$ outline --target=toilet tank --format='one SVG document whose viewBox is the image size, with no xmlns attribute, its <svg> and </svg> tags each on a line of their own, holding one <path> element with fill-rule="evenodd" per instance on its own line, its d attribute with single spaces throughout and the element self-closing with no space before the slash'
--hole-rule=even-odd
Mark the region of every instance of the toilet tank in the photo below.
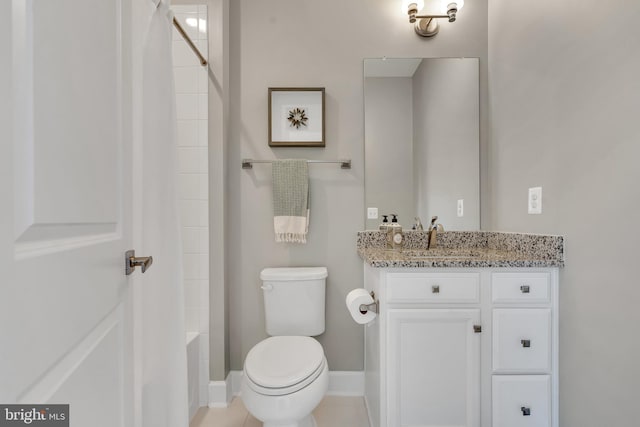
<svg viewBox="0 0 640 427">
<path fill-rule="evenodd" d="M 260 274 L 264 299 L 266 331 L 270 336 L 292 335 L 309 336 L 321 335 L 325 329 L 325 294 L 327 271 L 326 267 L 301 267 L 297 268 L 265 268 Z"/>
</svg>

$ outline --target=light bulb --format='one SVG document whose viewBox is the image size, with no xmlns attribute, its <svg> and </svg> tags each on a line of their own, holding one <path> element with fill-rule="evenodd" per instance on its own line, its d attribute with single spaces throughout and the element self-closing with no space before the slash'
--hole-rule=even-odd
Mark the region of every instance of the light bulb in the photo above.
<svg viewBox="0 0 640 427">
<path fill-rule="evenodd" d="M 459 11 L 463 8 L 464 4 L 464 0 L 441 0 L 441 11 L 444 15 L 445 14 L 447 13 L 449 4 L 454 3 L 457 5 L 457 10 Z"/>
<path fill-rule="evenodd" d="M 419 11 L 423 9 L 424 5 L 424 0 L 402 0 L 401 3 L 401 9 L 403 14 L 407 14 L 409 6 L 411 3 L 417 4 L 417 10 Z"/>
</svg>

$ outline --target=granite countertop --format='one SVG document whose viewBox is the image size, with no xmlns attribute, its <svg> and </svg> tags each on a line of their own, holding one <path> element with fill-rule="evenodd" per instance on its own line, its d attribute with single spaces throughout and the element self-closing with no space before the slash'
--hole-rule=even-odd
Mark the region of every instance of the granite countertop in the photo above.
<svg viewBox="0 0 640 427">
<path fill-rule="evenodd" d="M 562 236 L 518 233 L 510 233 L 479 231 L 469 232 L 444 232 L 437 234 L 437 248 L 426 250 L 427 232 L 421 231 L 405 231 L 405 243 L 402 250 L 386 249 L 386 234 L 378 231 L 358 232 L 357 247 L 358 253 L 363 260 L 373 267 L 409 268 L 422 267 L 449 268 L 453 267 L 464 268 L 499 267 L 564 267 L 564 240 Z"/>
</svg>

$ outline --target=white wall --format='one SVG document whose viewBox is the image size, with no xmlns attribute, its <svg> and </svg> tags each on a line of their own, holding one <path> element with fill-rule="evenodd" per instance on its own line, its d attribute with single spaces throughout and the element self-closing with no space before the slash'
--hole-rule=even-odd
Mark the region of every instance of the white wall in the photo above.
<svg viewBox="0 0 640 427">
<path fill-rule="evenodd" d="M 329 273 L 327 296 L 327 330 L 321 338 L 331 370 L 361 370 L 363 366 L 363 327 L 353 322 L 343 304 L 349 289 L 363 286 L 362 263 L 355 251 L 356 232 L 364 228 L 364 192 L 363 57 L 417 57 L 464 56 L 481 58 L 481 78 L 485 79 L 487 20 L 486 0 L 468 1 L 455 24 L 443 23 L 439 34 L 429 41 L 416 36 L 398 2 L 386 0 L 298 0 L 239 0 L 230 2 L 230 122 L 227 183 L 228 205 L 226 265 L 229 297 L 231 369 L 241 369 L 246 354 L 252 346 L 265 336 L 259 271 L 266 266 L 327 265 Z M 269 165 L 256 165 L 253 170 L 242 170 L 240 164 L 243 157 L 262 159 L 293 157 L 321 159 L 352 158 L 352 170 L 342 170 L 335 165 L 311 165 L 311 221 L 308 245 L 300 246 L 275 243 L 272 229 L 271 170 Z M 326 148 L 269 148 L 267 144 L 267 89 L 272 86 L 326 87 Z M 486 83 L 481 84 L 481 96 L 486 98 Z"/>
<path fill-rule="evenodd" d="M 207 394 L 209 379 L 209 289 L 208 162 L 208 82 L 207 69 L 201 66 L 197 58 L 179 33 L 174 29 L 173 51 L 176 100 L 178 151 L 178 193 L 181 221 L 185 299 L 185 322 L 187 331 L 200 332 L 199 383 L 200 406 L 208 404 Z M 207 58 L 207 7 L 203 5 L 176 5 L 171 7 L 182 26 L 196 43 L 203 55 Z"/>
<path fill-rule="evenodd" d="M 561 3 L 550 0 L 522 2 L 490 0 L 489 39 L 490 68 L 489 79 L 492 132 L 489 150 L 488 187 L 492 193 L 482 196 L 492 213 L 491 229 L 562 234 L 566 236 L 566 266 L 560 273 L 560 425 L 570 427 L 636 426 L 640 378 L 638 327 L 640 319 L 637 265 L 638 259 L 640 192 L 640 125 L 640 57 L 638 49 L 640 37 L 640 2 L 620 0 L 600 1 L 568 0 Z M 543 215 L 527 215 L 527 188 L 542 185 Z"/>
</svg>

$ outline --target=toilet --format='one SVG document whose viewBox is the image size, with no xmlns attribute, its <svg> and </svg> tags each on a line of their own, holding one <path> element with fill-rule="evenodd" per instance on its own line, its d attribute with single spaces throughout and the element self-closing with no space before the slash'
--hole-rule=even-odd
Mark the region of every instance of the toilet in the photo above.
<svg viewBox="0 0 640 427">
<path fill-rule="evenodd" d="M 328 388 L 328 366 L 322 346 L 313 337 L 323 333 L 325 329 L 325 292 L 327 272 L 326 267 L 305 267 L 301 268 L 265 268 L 260 275 L 264 299 L 266 331 L 270 336 L 257 344 L 249 351 L 245 360 L 241 386 L 242 399 L 248 411 L 256 418 L 263 422 L 264 427 L 316 427 L 312 412 L 322 399 Z"/>
</svg>

